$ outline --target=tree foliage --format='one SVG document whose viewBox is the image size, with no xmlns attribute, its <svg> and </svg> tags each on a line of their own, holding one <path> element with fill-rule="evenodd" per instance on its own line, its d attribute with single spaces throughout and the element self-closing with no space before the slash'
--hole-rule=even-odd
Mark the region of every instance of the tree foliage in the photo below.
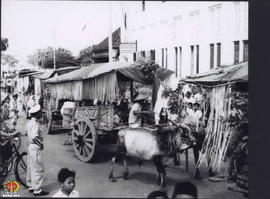
<svg viewBox="0 0 270 199">
<path fill-rule="evenodd" d="M 11 67 L 15 67 L 16 65 L 17 63 L 18 65 L 19 60 L 14 57 L 14 56 L 7 54 L 1 54 L 1 65 L 7 65 Z"/>
<path fill-rule="evenodd" d="M 28 62 L 31 64 L 40 66 L 43 68 L 54 68 L 54 49 L 53 47 L 49 47 L 45 49 L 38 49 L 36 53 L 32 55 L 28 56 Z M 69 66 L 75 66 L 79 65 L 79 63 L 74 57 L 70 51 L 63 48 L 59 48 L 55 50 L 55 56 L 56 68 L 61 68 Z"/>
<path fill-rule="evenodd" d="M 7 50 L 8 46 L 8 39 L 6 38 L 1 38 L 1 51 L 3 51 Z"/>
<path fill-rule="evenodd" d="M 93 52 L 93 47 L 91 46 L 88 47 L 80 51 L 78 59 L 77 59 L 81 66 L 86 66 L 90 65 L 94 63 L 92 58 Z"/>
</svg>

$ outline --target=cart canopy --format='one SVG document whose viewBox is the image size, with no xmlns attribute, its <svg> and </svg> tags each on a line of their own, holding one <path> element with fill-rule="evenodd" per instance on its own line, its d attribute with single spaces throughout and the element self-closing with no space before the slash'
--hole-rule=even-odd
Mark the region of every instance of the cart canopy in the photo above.
<svg viewBox="0 0 270 199">
<path fill-rule="evenodd" d="M 109 63 L 94 64 L 90 66 L 84 67 L 66 74 L 48 79 L 44 82 L 51 85 L 52 93 L 53 97 L 57 99 L 67 99 L 76 100 L 93 99 L 97 99 L 103 102 L 108 101 L 112 101 L 116 99 L 120 99 L 119 93 L 124 93 L 120 90 L 125 86 L 120 86 L 120 82 L 135 81 L 145 85 L 153 85 L 155 80 L 147 78 L 140 69 L 136 67 L 137 63 L 128 63 L 115 62 Z M 169 77 L 173 72 L 164 68 L 158 68 L 156 74 L 156 78 L 162 81 Z"/>
<path fill-rule="evenodd" d="M 207 85 L 215 85 L 227 83 L 242 82 L 248 82 L 248 62 L 247 62 L 235 65 L 225 66 L 215 69 L 211 70 L 210 72 L 198 74 L 197 75 L 189 76 L 181 81 L 189 83 L 195 83 Z"/>
</svg>

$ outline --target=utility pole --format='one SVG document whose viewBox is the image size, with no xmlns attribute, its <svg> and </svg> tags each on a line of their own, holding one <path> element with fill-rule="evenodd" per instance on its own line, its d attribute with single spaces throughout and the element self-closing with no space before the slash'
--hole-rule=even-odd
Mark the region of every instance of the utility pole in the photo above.
<svg viewBox="0 0 270 199">
<path fill-rule="evenodd" d="M 54 56 L 54 69 L 56 69 L 56 59 L 55 46 L 55 30 L 53 33 L 53 42 Z"/>
<path fill-rule="evenodd" d="M 113 62 L 112 51 L 112 2 L 109 2 L 109 26 L 108 31 L 109 29 L 108 45 L 108 49 L 109 63 Z"/>
</svg>

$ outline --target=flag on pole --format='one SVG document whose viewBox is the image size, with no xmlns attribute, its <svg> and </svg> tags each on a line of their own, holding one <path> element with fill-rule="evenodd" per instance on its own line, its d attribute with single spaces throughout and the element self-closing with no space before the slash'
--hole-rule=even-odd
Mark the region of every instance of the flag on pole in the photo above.
<svg viewBox="0 0 270 199">
<path fill-rule="evenodd" d="M 83 32 L 86 27 L 86 25 L 84 25 L 82 29 Z"/>
</svg>

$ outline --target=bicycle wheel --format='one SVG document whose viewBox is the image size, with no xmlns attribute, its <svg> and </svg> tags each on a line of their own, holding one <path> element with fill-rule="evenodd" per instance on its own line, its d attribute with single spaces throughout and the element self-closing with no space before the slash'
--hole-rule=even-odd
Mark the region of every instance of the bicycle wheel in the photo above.
<svg viewBox="0 0 270 199">
<path fill-rule="evenodd" d="M 18 156 L 17 157 L 15 164 L 14 172 L 15 174 L 16 180 L 20 182 L 21 184 L 22 185 L 26 187 L 26 188 L 28 187 L 26 183 L 27 169 L 27 154 L 28 153 L 24 152 Z"/>
<path fill-rule="evenodd" d="M 13 161 L 14 163 L 13 158 L 12 156 L 8 161 L 7 166 L 7 174 L 10 172 L 13 166 Z"/>
<path fill-rule="evenodd" d="M 6 163 L 1 163 L 0 168 L 0 191 L 2 187 L 1 187 L 3 182 L 4 182 L 7 175 L 7 165 L 4 164 Z"/>
</svg>

